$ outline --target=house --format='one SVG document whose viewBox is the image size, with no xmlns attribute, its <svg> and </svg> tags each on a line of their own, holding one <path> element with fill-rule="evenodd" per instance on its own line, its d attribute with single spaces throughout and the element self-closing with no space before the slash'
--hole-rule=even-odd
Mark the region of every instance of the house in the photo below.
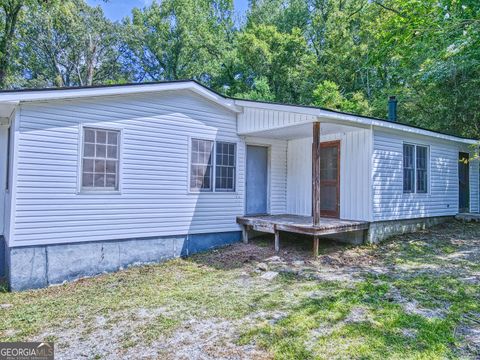
<svg viewBox="0 0 480 360">
<path fill-rule="evenodd" d="M 255 231 L 274 233 L 278 248 L 281 231 L 312 235 L 315 246 L 323 235 L 349 241 L 379 241 L 390 235 L 435 224 L 459 213 L 479 211 L 479 170 L 477 161 L 459 162 L 471 157 L 477 142 L 395 122 L 311 107 L 240 100 L 224 97 L 193 81 L 168 82 L 79 88 L 7 91 L 0 92 L 0 202 L 1 266 L 12 290 L 42 287 L 81 277 L 115 270 L 130 264 L 153 262 L 189 254 L 248 238 Z"/>
</svg>

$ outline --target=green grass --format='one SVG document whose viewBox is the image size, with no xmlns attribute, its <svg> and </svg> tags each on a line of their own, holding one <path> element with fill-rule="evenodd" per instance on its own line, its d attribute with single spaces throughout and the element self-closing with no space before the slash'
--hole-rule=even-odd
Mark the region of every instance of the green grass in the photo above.
<svg viewBox="0 0 480 360">
<path fill-rule="evenodd" d="M 140 267 L 46 289 L 16 293 L 0 292 L 0 304 L 12 304 L 0 308 L 0 341 L 38 340 L 38 335 L 47 330 L 79 327 L 79 337 L 95 334 L 99 317 L 106 319 L 106 328 L 125 327 L 120 346 L 126 349 L 168 338 L 189 319 L 223 319 L 239 325 L 238 345 L 255 344 L 279 359 L 331 359 L 335 358 L 372 359 L 435 359 L 458 358 L 462 339 L 455 336 L 456 328 L 465 323 L 466 317 L 480 315 L 480 293 L 478 284 L 464 281 L 465 272 L 478 271 L 478 263 L 470 259 L 462 258 L 451 260 L 447 257 L 462 249 L 453 239 L 475 240 L 480 232 L 480 225 L 454 224 L 434 231 L 399 237 L 388 243 L 358 250 L 382 255 L 381 262 L 392 269 L 384 274 L 365 274 L 356 281 L 320 281 L 293 274 L 282 274 L 271 283 L 261 280 L 254 272 L 245 280 L 245 267 L 232 268 L 210 265 L 202 256 L 184 260 L 174 260 L 163 264 Z M 431 318 L 407 311 L 399 300 L 392 296 L 393 289 L 406 301 L 411 301 L 425 309 L 441 310 L 439 316 Z M 267 316 L 254 317 L 260 313 L 271 314 L 278 311 L 285 316 L 273 321 Z M 446 266 L 459 266 L 460 272 L 435 271 L 435 266 L 444 271 Z M 142 321 L 138 311 L 142 309 L 151 316 Z M 432 267 L 428 272 L 416 270 L 416 265 Z M 262 240 L 261 247 L 272 245 Z M 55 340 L 56 336 L 50 335 L 49 340 Z"/>
<path fill-rule="evenodd" d="M 365 280 L 352 289 L 342 289 L 342 285 L 330 286 L 331 295 L 318 299 L 303 298 L 300 304 L 290 309 L 289 316 L 273 325 L 265 324 L 249 331 L 242 338 L 242 343 L 248 343 L 255 340 L 265 347 L 270 349 L 281 358 L 289 359 L 330 358 L 358 358 L 383 359 L 387 357 L 394 359 L 416 358 L 435 359 L 455 356 L 452 350 L 454 345 L 453 330 L 459 318 L 453 314 L 444 319 L 428 319 L 418 315 L 407 314 L 400 306 L 389 301 L 386 297 L 388 290 L 387 285 L 377 285 Z M 369 318 L 353 322 L 344 322 L 352 310 L 361 308 Z M 415 330 L 415 339 L 402 334 L 403 329 Z M 315 336 L 315 329 L 330 329 L 322 336 Z M 311 347 L 304 347 L 306 343 L 311 343 Z M 325 286 L 318 286 L 319 289 L 325 290 Z M 462 311 L 466 310 L 462 305 Z"/>
</svg>

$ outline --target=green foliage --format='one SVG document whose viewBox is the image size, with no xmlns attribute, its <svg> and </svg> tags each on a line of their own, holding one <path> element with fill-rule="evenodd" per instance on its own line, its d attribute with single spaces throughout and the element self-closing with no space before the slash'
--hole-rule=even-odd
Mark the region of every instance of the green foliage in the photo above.
<svg viewBox="0 0 480 360">
<path fill-rule="evenodd" d="M 31 7 L 32 13 L 22 24 L 22 51 L 20 60 L 22 65 L 29 73 L 27 77 L 28 85 L 36 87 L 55 86 L 75 86 L 102 84 L 112 81 L 119 82 L 128 74 L 122 72 L 122 65 L 116 61 L 119 54 L 120 38 L 121 33 L 119 24 L 113 24 L 105 18 L 100 6 L 93 8 L 87 5 L 84 0 L 69 0 L 47 8 L 39 6 Z"/>
<path fill-rule="evenodd" d="M 274 96 L 270 89 L 267 77 L 261 77 L 254 80 L 252 88 L 248 91 L 244 93 L 239 93 L 235 94 L 235 97 L 245 99 L 264 101 L 274 101 Z"/>
<path fill-rule="evenodd" d="M 398 95 L 400 121 L 470 137 L 480 137 L 480 3 L 475 0 L 324 0 L 252 0 L 244 21 L 234 24 L 232 0 L 159 0 L 142 9 L 134 9 L 131 17 L 115 24 L 105 18 L 100 8 L 92 8 L 83 0 L 50 1 L 28 0 L 0 0 L 0 87 L 35 87 L 122 83 L 132 81 L 164 80 L 194 78 L 227 95 L 264 100 L 330 107 L 339 110 L 386 118 L 388 95 Z"/>
<path fill-rule="evenodd" d="M 338 85 L 331 81 L 325 80 L 317 86 L 313 93 L 313 104 L 317 106 L 336 110 L 340 110 L 359 114 L 368 115 L 372 112 L 367 101 L 361 92 L 356 92 L 351 95 L 351 98 L 347 98 L 343 95 L 341 93 Z"/>
<path fill-rule="evenodd" d="M 272 100 L 294 103 L 300 102 L 303 92 L 302 86 L 305 75 L 305 65 L 310 61 L 306 42 L 299 29 L 295 28 L 291 33 L 281 33 L 275 26 L 267 25 L 255 25 L 238 34 L 237 38 L 236 55 L 237 60 L 236 81 L 241 83 L 238 87 L 249 90 L 255 86 L 255 79 L 262 79 L 267 82 L 272 95 Z"/>
<path fill-rule="evenodd" d="M 125 30 L 128 35 L 126 39 L 126 46 L 130 52 L 127 60 L 132 68 L 137 70 L 137 80 L 168 80 L 193 78 L 208 83 L 215 77 L 219 76 L 223 54 L 228 51 L 230 43 L 229 39 L 233 30 L 232 12 L 233 6 L 231 0 L 165 0 L 161 2 L 153 2 L 151 6 L 142 10 L 134 8 L 132 21 L 126 21 Z"/>
</svg>

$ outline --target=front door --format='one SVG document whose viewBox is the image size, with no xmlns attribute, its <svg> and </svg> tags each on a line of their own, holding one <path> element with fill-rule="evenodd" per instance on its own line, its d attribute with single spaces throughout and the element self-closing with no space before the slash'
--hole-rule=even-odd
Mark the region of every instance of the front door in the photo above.
<svg viewBox="0 0 480 360">
<path fill-rule="evenodd" d="M 246 215 L 250 215 L 267 214 L 268 170 L 268 147 L 248 145 L 247 146 L 246 187 Z"/>
<path fill-rule="evenodd" d="M 320 162 L 320 202 L 321 216 L 339 218 L 340 214 L 340 141 L 333 141 L 321 143 Z"/>
<path fill-rule="evenodd" d="M 469 212 L 469 196 L 470 198 L 469 189 L 469 154 L 464 152 L 459 152 L 459 163 L 458 167 L 459 181 L 459 212 Z"/>
</svg>

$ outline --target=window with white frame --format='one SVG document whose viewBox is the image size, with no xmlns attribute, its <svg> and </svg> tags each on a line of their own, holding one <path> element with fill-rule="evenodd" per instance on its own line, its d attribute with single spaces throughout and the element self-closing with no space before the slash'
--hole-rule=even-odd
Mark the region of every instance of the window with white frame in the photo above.
<svg viewBox="0 0 480 360">
<path fill-rule="evenodd" d="M 404 143 L 403 146 L 403 189 L 404 193 L 428 193 L 428 147 L 424 146 Z"/>
<path fill-rule="evenodd" d="M 214 191 L 221 192 L 231 192 L 235 191 L 236 168 L 236 144 L 232 143 L 191 138 L 190 169 L 190 191 L 199 191 L 210 192 Z"/>
<path fill-rule="evenodd" d="M 236 153 L 236 147 L 234 143 L 220 142 L 216 142 L 216 153 L 215 176 L 215 187 L 216 191 L 235 191 L 235 169 L 236 161 L 235 157 Z"/>
<path fill-rule="evenodd" d="M 190 189 L 194 191 L 210 191 L 213 189 L 212 182 L 213 182 L 212 165 L 213 141 L 198 139 L 191 139 L 191 158 L 190 181 Z"/>
<path fill-rule="evenodd" d="M 83 131 L 82 177 L 81 186 L 83 190 L 118 190 L 119 182 L 119 157 L 120 135 L 120 131 L 95 128 L 89 128 L 85 127 Z"/>
</svg>

